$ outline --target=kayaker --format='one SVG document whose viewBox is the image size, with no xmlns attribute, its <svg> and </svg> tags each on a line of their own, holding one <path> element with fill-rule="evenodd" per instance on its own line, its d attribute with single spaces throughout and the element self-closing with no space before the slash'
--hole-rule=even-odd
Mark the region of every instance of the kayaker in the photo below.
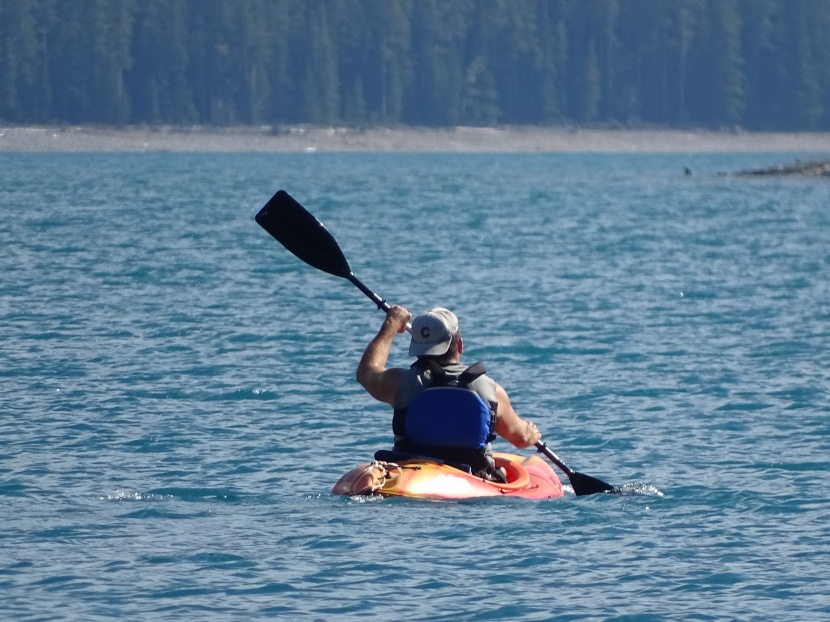
<svg viewBox="0 0 830 622">
<path fill-rule="evenodd" d="M 378 333 L 366 347 L 357 369 L 357 381 L 377 400 L 388 404 L 394 409 L 393 424 L 396 452 L 434 457 L 454 465 L 469 466 L 472 473 L 497 481 L 504 481 L 503 473 L 495 468 L 490 443 L 497 434 L 518 448 L 533 446 L 542 437 L 536 425 L 516 413 L 504 388 L 482 372 L 484 367 L 477 363 L 468 369 L 460 363 L 464 345 L 456 315 L 446 308 L 436 307 L 413 319 L 409 354 L 418 358 L 410 368 L 386 368 L 390 349 L 396 335 L 404 332 L 412 316 L 405 308 L 395 305 L 390 308 Z M 431 392 L 427 398 L 426 389 L 455 384 L 471 390 L 461 394 L 457 392 Z"/>
</svg>

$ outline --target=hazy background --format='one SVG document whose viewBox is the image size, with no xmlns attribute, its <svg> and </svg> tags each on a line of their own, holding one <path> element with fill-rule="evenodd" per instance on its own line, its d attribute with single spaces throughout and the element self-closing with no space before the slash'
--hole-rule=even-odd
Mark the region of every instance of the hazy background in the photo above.
<svg viewBox="0 0 830 622">
<path fill-rule="evenodd" d="M 830 1 L 807 0 L 381 0 L 0 0 L 0 122 L 14 124 L 88 124 L 263 125 L 428 126 L 559 125 L 688 127 L 761 131 L 827 131 L 830 125 Z"/>
</svg>

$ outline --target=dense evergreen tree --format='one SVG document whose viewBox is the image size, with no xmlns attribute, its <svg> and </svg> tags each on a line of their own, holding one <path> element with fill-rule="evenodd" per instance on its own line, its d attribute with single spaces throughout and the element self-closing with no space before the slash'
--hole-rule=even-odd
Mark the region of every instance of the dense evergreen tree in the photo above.
<svg viewBox="0 0 830 622">
<path fill-rule="evenodd" d="M 405 113 L 412 123 L 428 125 L 453 125 L 461 123 L 461 105 L 465 81 L 465 53 L 464 46 L 468 25 L 465 18 L 469 13 L 468 2 L 464 0 L 458 2 L 448 3 L 438 0 L 418 0 L 413 7 L 412 28 L 413 87 Z"/>
<path fill-rule="evenodd" d="M 825 0 L 804 0 L 787 5 L 792 14 L 793 31 L 801 34 L 798 39 L 795 49 L 794 78 L 794 104 L 798 111 L 795 121 L 796 126 L 812 129 L 819 128 L 828 117 L 830 102 L 830 89 L 828 63 L 830 59 L 830 43 L 828 39 L 830 24 L 830 4 Z"/>
<path fill-rule="evenodd" d="M 188 6 L 187 0 L 142 0 L 136 4 L 135 22 L 131 40 L 131 53 L 133 62 L 125 78 L 132 96 L 132 116 L 134 120 L 152 123 L 164 121 L 176 123 L 189 123 L 197 118 L 188 74 L 189 52 L 187 44 Z"/>
<path fill-rule="evenodd" d="M 360 0 L 339 0 L 340 19 L 336 21 L 336 32 L 332 34 L 338 40 L 338 65 L 340 98 L 341 106 L 340 117 L 344 123 L 355 126 L 363 124 L 367 121 L 368 108 L 363 69 L 371 52 L 365 42 L 368 35 L 367 24 L 370 17 L 367 13 L 365 3 Z"/>
<path fill-rule="evenodd" d="M 330 32 L 329 17 L 325 4 L 327 0 L 309 0 L 310 8 L 304 30 L 310 39 L 309 52 L 305 57 L 301 91 L 304 102 L 304 109 L 310 122 L 316 124 L 336 124 L 340 118 L 340 85 L 336 46 Z"/>
<path fill-rule="evenodd" d="M 670 126 L 741 127 L 752 130 L 830 130 L 830 2 L 823 0 L 428 0 L 0 0 L 0 121 L 9 123 L 340 124 L 414 124 L 438 126 L 512 124 L 658 124 Z"/>
<path fill-rule="evenodd" d="M 707 0 L 704 5 L 706 10 L 698 17 L 698 30 L 695 49 L 690 60 L 691 68 L 690 83 L 697 88 L 691 112 L 695 113 L 695 120 L 710 124 L 719 122 L 727 126 L 739 125 L 745 108 L 744 69 L 740 46 L 741 23 L 735 0 Z"/>
<path fill-rule="evenodd" d="M 35 3 L 20 3 L 13 0 L 0 0 L 0 115 L 14 121 L 24 122 L 37 119 L 45 113 L 45 104 L 38 95 L 40 89 L 45 90 L 44 99 L 48 99 L 48 80 L 44 79 L 45 70 L 41 34 L 38 21 L 38 13 L 43 15 L 45 11 Z"/>
<path fill-rule="evenodd" d="M 752 95 L 747 98 L 744 119 L 746 125 L 760 129 L 770 129 L 787 118 L 787 103 L 783 95 L 788 82 L 788 53 L 782 52 L 782 38 L 781 17 L 782 4 L 776 0 L 741 0 L 741 14 L 743 18 L 742 43 L 745 65 L 745 77 L 747 84 L 747 92 Z"/>
</svg>

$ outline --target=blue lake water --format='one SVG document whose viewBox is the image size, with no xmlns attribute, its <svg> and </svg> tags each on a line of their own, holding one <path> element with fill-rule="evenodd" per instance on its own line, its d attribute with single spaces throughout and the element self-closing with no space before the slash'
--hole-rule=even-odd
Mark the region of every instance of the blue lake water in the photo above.
<svg viewBox="0 0 830 622">
<path fill-rule="evenodd" d="M 0 154 L 0 618 L 7 620 L 690 620 L 827 620 L 830 613 L 830 185 L 826 179 L 744 179 L 718 173 L 806 158 L 816 154 L 667 155 L 309 154 Z M 538 424 L 548 442 L 573 468 L 617 484 L 635 484 L 652 494 L 534 500 L 500 499 L 453 502 L 351 499 L 328 494 L 339 475 L 391 442 L 391 414 L 357 387 L 353 369 L 383 317 L 354 286 L 300 263 L 254 223 L 253 215 L 279 187 L 285 188 L 328 226 L 360 279 L 383 296 L 416 311 L 443 304 L 457 311 L 465 334 L 465 360 L 481 360 L 509 393 L 518 411 Z M 398 339 L 390 362 L 407 366 L 406 338 Z"/>
</svg>

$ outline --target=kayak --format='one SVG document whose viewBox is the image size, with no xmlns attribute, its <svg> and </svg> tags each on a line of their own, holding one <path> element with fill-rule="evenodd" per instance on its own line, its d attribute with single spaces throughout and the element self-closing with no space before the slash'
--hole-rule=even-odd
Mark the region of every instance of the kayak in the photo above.
<svg viewBox="0 0 830 622">
<path fill-rule="evenodd" d="M 505 469 L 508 483 L 501 483 L 489 481 L 454 467 L 424 458 L 410 458 L 394 462 L 376 461 L 359 465 L 341 477 L 332 490 L 333 495 L 378 495 L 386 497 L 402 497 L 432 499 L 464 499 L 482 497 L 516 497 L 532 499 L 545 499 L 562 497 L 564 493 L 562 484 L 557 475 L 549 465 L 535 454 L 528 457 L 504 453 L 494 453 L 495 465 Z"/>
</svg>

